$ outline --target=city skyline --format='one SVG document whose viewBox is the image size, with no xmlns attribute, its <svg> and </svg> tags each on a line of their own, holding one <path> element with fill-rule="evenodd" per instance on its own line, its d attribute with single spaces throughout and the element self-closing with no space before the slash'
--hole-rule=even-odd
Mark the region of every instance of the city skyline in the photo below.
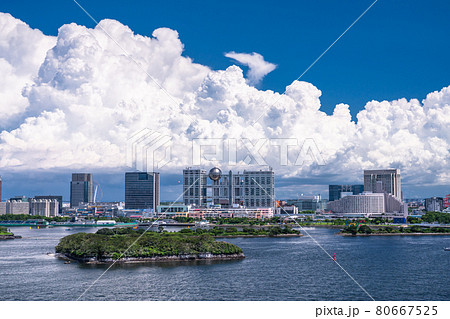
<svg viewBox="0 0 450 319">
<path fill-rule="evenodd" d="M 3 178 L 3 200 L 18 196 L 23 196 L 30 197 L 39 196 L 58 195 L 63 196 L 64 202 L 70 202 L 70 182 L 73 172 L 58 174 L 58 178 L 53 181 L 47 181 L 45 178 L 45 172 L 41 175 L 33 174 L 28 180 L 21 175 L 20 179 L 14 178 L 14 174 L 6 174 L 8 184 L 5 183 L 5 174 L 1 175 Z M 313 185 L 299 184 L 295 184 L 289 183 L 289 188 L 293 187 L 293 191 L 283 192 L 284 182 L 275 172 L 276 179 L 275 186 L 276 199 L 295 199 L 302 195 L 310 196 L 319 195 L 323 198 L 329 198 L 329 185 L 360 185 L 364 184 L 362 174 L 357 182 L 342 182 L 334 180 L 334 182 Z M 97 173 L 93 172 L 93 182 L 101 188 L 103 194 L 101 201 L 105 202 L 118 201 L 125 201 L 124 189 L 125 181 L 125 174 L 128 170 L 114 174 Z M 161 201 L 172 201 L 179 197 L 183 192 L 183 176 L 181 170 L 180 174 L 161 174 L 160 179 L 161 191 L 160 195 Z M 423 199 L 433 197 L 445 197 L 449 192 L 449 188 L 444 186 L 435 188 L 427 186 L 419 187 L 415 197 L 408 189 L 408 184 L 404 184 L 404 178 L 409 177 L 402 174 L 402 192 L 404 194 L 404 199 Z M 42 191 L 41 181 L 47 182 L 46 191 Z M 256 167 L 251 170 L 257 170 Z"/>
</svg>

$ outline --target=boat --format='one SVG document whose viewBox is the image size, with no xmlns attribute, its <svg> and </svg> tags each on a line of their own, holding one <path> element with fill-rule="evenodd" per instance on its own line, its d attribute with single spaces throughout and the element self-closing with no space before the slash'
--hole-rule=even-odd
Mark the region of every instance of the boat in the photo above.
<svg viewBox="0 0 450 319">
<path fill-rule="evenodd" d="M 446 247 L 445 246 L 444 251 L 450 251 L 450 247 Z"/>
<path fill-rule="evenodd" d="M 68 261 L 65 261 L 64 264 L 70 264 L 72 262 Z"/>
</svg>

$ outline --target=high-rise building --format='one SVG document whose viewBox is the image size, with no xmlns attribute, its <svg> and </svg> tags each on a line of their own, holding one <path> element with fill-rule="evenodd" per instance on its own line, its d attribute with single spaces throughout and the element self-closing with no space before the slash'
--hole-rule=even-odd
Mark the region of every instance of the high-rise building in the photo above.
<svg viewBox="0 0 450 319">
<path fill-rule="evenodd" d="M 125 209 L 152 209 L 155 211 L 160 202 L 160 177 L 159 173 L 153 172 L 146 173 L 140 172 L 127 172 L 125 175 Z"/>
<path fill-rule="evenodd" d="M 93 201 L 94 197 L 94 187 L 93 178 L 92 174 L 88 173 L 73 173 L 72 176 L 71 186 L 70 193 L 70 205 L 73 209 L 73 207 L 78 207 L 82 203 L 88 203 Z"/>
<path fill-rule="evenodd" d="M 2 179 L 0 175 L 0 203 L 2 200 Z"/>
<path fill-rule="evenodd" d="M 39 200 L 57 200 L 58 204 L 58 213 L 61 214 L 62 212 L 62 208 L 63 196 L 53 195 L 48 195 L 44 196 L 35 196 L 34 199 Z"/>
<path fill-rule="evenodd" d="M 444 202 L 443 198 L 439 197 L 433 197 L 429 198 L 426 198 L 425 201 L 425 207 L 426 211 L 434 211 L 439 212 L 443 210 L 444 208 Z"/>
<path fill-rule="evenodd" d="M 364 170 L 364 191 L 376 193 L 382 191 L 387 193 L 399 199 L 403 198 L 402 197 L 401 190 L 401 184 L 400 169 L 385 169 L 381 170 Z"/>
<path fill-rule="evenodd" d="M 207 177 L 206 170 L 200 169 L 187 168 L 183 170 L 183 200 L 185 205 L 194 205 L 200 207 L 205 207 L 207 204 Z"/>
<path fill-rule="evenodd" d="M 365 191 L 364 190 L 364 185 L 329 185 L 329 201 L 333 201 L 342 198 L 343 193 L 351 193 L 352 195 L 356 195 L 360 194 Z"/>
<path fill-rule="evenodd" d="M 206 207 L 208 203 L 224 207 L 243 206 L 251 208 L 260 207 L 275 207 L 274 192 L 274 173 L 272 169 L 255 171 L 246 171 L 235 173 L 231 171 L 227 174 L 221 175 L 220 179 L 216 180 L 212 180 L 211 184 L 207 185 L 207 174 L 205 170 L 199 169 L 188 168 L 183 171 L 183 175 L 184 205 L 194 205 L 202 207 Z M 208 189 L 212 191 L 208 196 Z"/>
<path fill-rule="evenodd" d="M 275 207 L 274 192 L 274 173 L 272 169 L 267 170 L 251 171 L 246 171 L 235 173 L 229 171 L 228 175 L 225 175 L 219 180 L 212 182 L 212 203 L 224 205 L 230 207 L 234 204 L 250 208 L 261 207 Z"/>
<path fill-rule="evenodd" d="M 30 209 L 30 214 L 33 215 L 38 215 L 48 217 L 53 217 L 58 216 L 59 210 L 59 204 L 57 199 L 32 199 L 29 201 Z"/>
<path fill-rule="evenodd" d="M 6 203 L 6 214 L 23 214 L 28 215 L 30 211 L 29 208 L 29 203 L 28 201 L 14 200 L 8 200 Z"/>
</svg>

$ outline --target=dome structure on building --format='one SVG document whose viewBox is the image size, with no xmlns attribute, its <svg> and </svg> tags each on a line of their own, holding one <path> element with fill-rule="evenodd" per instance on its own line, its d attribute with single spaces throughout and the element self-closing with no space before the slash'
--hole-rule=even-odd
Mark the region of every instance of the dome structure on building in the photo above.
<svg viewBox="0 0 450 319">
<path fill-rule="evenodd" d="M 216 181 L 220 180 L 222 173 L 222 171 L 217 167 L 215 167 L 210 170 L 208 175 L 211 180 Z"/>
</svg>

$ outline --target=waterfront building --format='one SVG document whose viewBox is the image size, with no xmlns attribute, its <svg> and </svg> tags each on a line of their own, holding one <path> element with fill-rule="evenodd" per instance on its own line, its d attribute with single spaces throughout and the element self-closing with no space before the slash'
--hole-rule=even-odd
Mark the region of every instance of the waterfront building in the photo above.
<svg viewBox="0 0 450 319">
<path fill-rule="evenodd" d="M 399 169 L 383 169 L 381 170 L 364 170 L 364 191 L 375 193 L 385 192 L 394 196 L 401 200 L 402 196 L 401 191 L 401 178 Z"/>
<path fill-rule="evenodd" d="M 30 211 L 30 208 L 28 200 L 27 201 L 19 200 L 8 200 L 6 203 L 6 214 L 24 214 L 28 215 Z"/>
<path fill-rule="evenodd" d="M 160 174 L 156 172 L 150 172 L 146 173 L 140 172 L 127 172 L 125 175 L 125 209 L 151 209 L 156 210 L 156 208 L 160 203 Z"/>
<path fill-rule="evenodd" d="M 274 181 L 274 173 L 272 169 L 255 171 L 246 171 L 234 173 L 230 171 L 226 174 L 222 175 L 216 180 L 211 180 L 211 184 L 208 185 L 207 175 L 206 170 L 188 168 L 183 171 L 183 175 L 184 205 L 195 205 L 199 207 L 204 207 L 214 205 L 218 205 L 229 208 L 244 206 L 249 208 L 266 207 L 275 207 L 275 203 L 274 198 L 275 194 Z"/>
<path fill-rule="evenodd" d="M 6 202 L 0 202 L 0 215 L 5 215 L 6 213 Z"/>
<path fill-rule="evenodd" d="M 207 203 L 207 177 L 206 170 L 200 169 L 187 168 L 183 170 L 183 200 L 185 205 L 194 205 L 200 207 L 206 207 Z"/>
<path fill-rule="evenodd" d="M 356 195 L 360 194 L 365 191 L 364 190 L 364 185 L 329 185 L 329 201 L 332 201 L 337 200 L 341 198 L 345 195 L 349 195 L 348 192 L 352 195 Z"/>
<path fill-rule="evenodd" d="M 35 196 L 34 199 L 37 200 L 56 200 L 58 203 L 58 213 L 60 214 L 62 213 L 63 203 L 63 196 L 55 195 L 48 195 L 44 196 Z"/>
<path fill-rule="evenodd" d="M 114 217 L 115 216 L 122 216 L 122 212 L 124 209 L 124 202 L 97 202 L 95 203 L 83 203 L 79 205 L 75 212 L 79 214 L 87 213 L 97 217 L 98 215 Z"/>
<path fill-rule="evenodd" d="M 399 217 L 405 219 L 408 215 L 408 205 L 404 203 L 396 197 L 385 192 L 380 193 L 364 192 L 362 194 L 346 196 L 336 201 L 328 202 L 327 208 L 334 213 L 344 217 L 355 216 L 374 217 L 395 218 Z"/>
<path fill-rule="evenodd" d="M 81 203 L 85 203 L 92 202 L 94 198 L 94 189 L 93 178 L 92 174 L 88 173 L 73 173 L 72 178 L 70 192 L 70 207 L 75 208 L 73 207 L 78 207 Z"/>
<path fill-rule="evenodd" d="M 188 217 L 188 215 L 190 207 L 189 205 L 179 204 L 171 204 L 169 205 L 158 205 L 156 211 L 156 216 L 162 218 L 184 217 Z"/>
<path fill-rule="evenodd" d="M 36 215 L 48 217 L 54 217 L 59 215 L 59 203 L 57 199 L 30 199 L 29 203 L 30 207 L 30 214 L 32 215 Z"/>
<path fill-rule="evenodd" d="M 316 195 L 312 196 L 300 196 L 296 199 L 294 199 L 286 200 L 287 205 L 293 205 L 297 207 L 299 212 L 300 211 L 318 211 L 323 210 L 327 208 L 327 201 L 326 199 L 322 199 L 321 195 Z"/>
<path fill-rule="evenodd" d="M 372 193 L 364 192 L 363 194 L 355 195 L 350 195 L 334 201 L 328 203 L 328 209 L 335 213 L 346 213 L 350 214 L 354 213 L 363 214 L 381 214 L 385 212 L 384 199 L 384 195 L 381 193 Z"/>
<path fill-rule="evenodd" d="M 233 208 L 228 208 L 210 207 L 208 208 L 190 208 L 188 213 L 188 217 L 197 218 L 245 218 L 258 219 L 263 220 L 272 218 L 274 215 L 274 208 L 247 208 L 243 207 Z"/>
<path fill-rule="evenodd" d="M 426 211 L 434 211 L 439 212 L 443 211 L 444 207 L 444 202 L 443 198 L 439 197 L 433 197 L 425 199 L 425 207 Z"/>
<path fill-rule="evenodd" d="M 212 182 L 212 204 L 217 205 L 218 204 L 225 207 L 236 207 L 243 206 L 249 208 L 268 207 L 266 208 L 275 207 L 274 171 L 271 168 L 267 170 L 247 171 L 235 173 L 229 171 L 228 175 L 225 175 L 219 180 Z"/>
</svg>

